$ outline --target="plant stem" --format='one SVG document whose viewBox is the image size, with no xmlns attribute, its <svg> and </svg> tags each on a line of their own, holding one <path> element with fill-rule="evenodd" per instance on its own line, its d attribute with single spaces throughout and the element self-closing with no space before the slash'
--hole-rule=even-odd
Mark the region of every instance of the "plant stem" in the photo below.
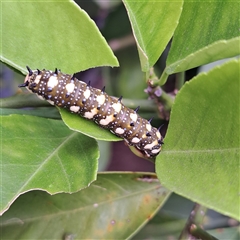
<svg viewBox="0 0 240 240">
<path fill-rule="evenodd" d="M 175 88 L 178 90 L 180 90 L 183 85 L 184 85 L 185 79 L 185 72 L 180 72 L 176 74 L 176 83 Z"/>
<path fill-rule="evenodd" d="M 152 84 L 155 85 L 161 86 L 165 84 L 169 75 L 166 73 L 166 67 L 162 73 L 161 77 L 156 81 Z"/>
<path fill-rule="evenodd" d="M 149 112 L 157 111 L 155 110 L 157 109 L 154 101 L 152 100 L 135 99 L 129 99 L 123 98 L 123 100 L 122 101 L 124 105 L 130 108 L 134 109 L 138 107 L 139 106 L 140 106 L 140 110 L 146 111 Z"/>
<path fill-rule="evenodd" d="M 159 101 L 162 101 L 164 103 L 165 109 L 165 110 L 170 111 L 174 102 L 174 98 L 172 97 L 167 93 L 163 90 L 162 89 L 162 93 L 160 97 L 159 96 Z"/>
<path fill-rule="evenodd" d="M 184 229 L 183 230 L 179 238 L 180 239 L 198 239 L 211 240 L 215 240 L 216 238 L 209 234 L 201 228 L 201 225 L 203 221 L 203 219 L 207 210 L 207 208 L 202 206 L 196 203 L 189 217 Z"/>
</svg>

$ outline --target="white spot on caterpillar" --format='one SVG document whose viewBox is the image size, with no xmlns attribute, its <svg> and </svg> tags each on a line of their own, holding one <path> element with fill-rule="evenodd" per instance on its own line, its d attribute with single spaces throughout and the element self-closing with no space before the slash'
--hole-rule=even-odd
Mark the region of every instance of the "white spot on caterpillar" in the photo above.
<svg viewBox="0 0 240 240">
<path fill-rule="evenodd" d="M 95 115 L 98 113 L 98 110 L 95 108 L 90 111 L 92 112 L 85 112 L 84 115 L 85 118 L 92 119 L 94 116 Z"/>
<path fill-rule="evenodd" d="M 34 81 L 37 85 L 38 84 L 41 78 L 41 75 L 37 75 Z"/>
<path fill-rule="evenodd" d="M 118 103 L 114 103 L 113 102 L 112 107 L 115 111 L 115 112 L 119 113 L 121 110 L 122 106 L 120 102 L 116 102 Z"/>
<path fill-rule="evenodd" d="M 74 112 L 78 112 L 80 108 L 79 106 L 71 106 L 70 109 L 70 111 Z"/>
<path fill-rule="evenodd" d="M 123 129 L 119 127 L 115 129 L 115 133 L 119 134 L 123 134 L 125 132 L 124 129 Z"/>
<path fill-rule="evenodd" d="M 160 152 L 161 148 L 157 149 L 155 149 L 151 151 L 153 153 L 151 154 L 156 154 Z"/>
<path fill-rule="evenodd" d="M 105 101 L 105 95 L 98 95 L 96 99 L 96 101 L 100 104 L 98 105 L 102 105 Z"/>
<path fill-rule="evenodd" d="M 68 83 L 67 85 L 66 83 L 65 89 L 66 89 L 68 93 L 72 93 L 74 91 L 75 85 L 74 83 Z"/>
<path fill-rule="evenodd" d="M 91 93 L 92 92 L 88 89 L 86 89 L 83 94 L 86 99 L 88 99 L 90 97 Z"/>
<path fill-rule="evenodd" d="M 54 102 L 50 100 L 46 100 L 52 105 L 54 105 Z"/>
<path fill-rule="evenodd" d="M 161 137 L 161 135 L 159 131 L 158 132 L 157 130 L 156 135 L 159 140 Z"/>
<path fill-rule="evenodd" d="M 136 137 L 134 137 L 131 141 L 132 143 L 136 143 L 140 142 L 140 139 Z"/>
<path fill-rule="evenodd" d="M 142 138 L 147 138 L 146 134 L 144 134 L 143 133 Z M 142 132 L 142 131 L 141 130 L 141 132 Z"/>
<path fill-rule="evenodd" d="M 48 81 L 47 85 L 48 87 L 53 88 L 58 85 L 58 80 L 56 76 L 51 76 Z M 40 77 L 42 76 L 38 75 L 37 78 L 39 76 Z M 36 79 L 35 82 L 37 79 L 36 77 Z"/>
<path fill-rule="evenodd" d="M 149 132 L 150 131 L 152 130 L 152 126 L 150 124 L 146 124 L 146 128 Z"/>
<path fill-rule="evenodd" d="M 131 120 L 135 122 L 137 121 L 138 115 L 135 113 L 131 113 L 130 116 Z"/>
<path fill-rule="evenodd" d="M 145 145 L 144 148 L 145 149 L 151 149 L 156 145 L 158 145 L 158 141 L 156 140 L 150 144 Z"/>
<path fill-rule="evenodd" d="M 105 119 L 101 119 L 99 123 L 102 125 L 105 125 L 103 126 L 107 125 L 114 120 L 114 119 L 113 115 L 111 115 L 107 116 Z"/>
</svg>

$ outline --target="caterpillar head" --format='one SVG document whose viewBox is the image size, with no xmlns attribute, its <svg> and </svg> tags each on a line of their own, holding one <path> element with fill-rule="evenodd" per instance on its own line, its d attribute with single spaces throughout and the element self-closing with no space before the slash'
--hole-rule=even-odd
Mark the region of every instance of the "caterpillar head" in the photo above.
<svg viewBox="0 0 240 240">
<path fill-rule="evenodd" d="M 131 151 L 136 155 L 142 158 L 144 158 L 148 160 L 155 160 L 155 157 L 160 153 L 162 146 L 163 142 L 163 138 L 162 137 L 157 140 L 155 140 L 152 144 L 148 144 L 149 146 L 149 148 L 141 148 L 137 146 L 131 146 L 128 144 L 127 144 L 130 148 Z"/>
<path fill-rule="evenodd" d="M 18 86 L 21 87 L 25 87 L 29 90 L 33 92 L 34 92 L 34 89 L 37 85 L 41 77 L 41 71 L 39 70 L 31 70 L 27 65 L 28 72 L 29 72 L 25 78 L 24 83 Z"/>
<path fill-rule="evenodd" d="M 37 96 L 42 100 L 47 100 L 50 104 L 54 105 L 54 103 L 52 97 L 56 90 L 55 87 L 58 83 L 57 77 L 60 72 L 61 74 L 60 70 L 55 69 L 55 73 L 54 71 L 50 71 L 43 69 L 41 72 L 39 69 L 35 70 L 32 70 L 27 66 L 28 73 L 25 79 L 23 84 L 19 85 L 19 87 L 25 87 L 31 92 L 36 93 Z M 48 93 L 50 93 L 51 91 L 52 95 Z"/>
</svg>

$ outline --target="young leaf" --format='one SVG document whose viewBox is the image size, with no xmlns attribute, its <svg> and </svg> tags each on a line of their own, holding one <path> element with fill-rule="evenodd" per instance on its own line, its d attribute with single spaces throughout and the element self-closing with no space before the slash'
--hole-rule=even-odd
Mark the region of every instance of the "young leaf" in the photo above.
<svg viewBox="0 0 240 240">
<path fill-rule="evenodd" d="M 146 72 L 154 65 L 165 48 L 171 38 L 176 27 L 182 10 L 182 1 L 167 2 L 165 1 L 153 1 L 150 3 L 147 1 L 141 1 L 123 0 L 124 4 L 127 10 L 128 15 L 132 26 L 134 36 L 136 40 L 137 45 L 141 63 L 142 71 Z"/>
</svg>

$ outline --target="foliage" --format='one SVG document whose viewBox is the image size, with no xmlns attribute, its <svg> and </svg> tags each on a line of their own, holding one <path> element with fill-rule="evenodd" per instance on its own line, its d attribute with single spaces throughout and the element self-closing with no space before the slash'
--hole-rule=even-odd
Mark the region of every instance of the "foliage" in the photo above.
<svg viewBox="0 0 240 240">
<path fill-rule="evenodd" d="M 240 61 L 235 58 L 221 65 L 217 65 L 210 71 L 199 74 L 181 87 L 181 79 L 176 85 L 179 89 L 172 107 L 172 94 L 163 92 L 155 101 L 143 100 L 143 114 L 148 115 L 149 108 L 152 113 L 162 106 L 171 108 L 170 122 L 165 138 L 162 152 L 156 159 L 156 175 L 148 173 L 129 173 L 118 172 L 97 174 L 99 152 L 96 140 L 115 141 L 120 139 L 86 120 L 60 110 L 64 123 L 55 109 L 51 109 L 47 103 L 38 101 L 31 93 L 19 92 L 13 97 L 1 100 L 1 178 L 1 223 L 2 239 L 54 238 L 59 239 L 96 238 L 130 238 L 151 219 L 167 200 L 171 191 L 214 210 L 239 220 L 239 112 L 239 77 Z M 101 66 L 117 67 L 119 63 L 125 69 L 117 76 L 126 96 L 131 96 L 142 97 L 135 89 L 142 91 L 146 84 L 142 79 L 141 69 L 145 74 L 145 79 L 151 82 L 153 89 L 162 89 L 170 74 L 182 72 L 224 58 L 234 57 L 240 54 L 239 45 L 240 41 L 238 24 L 239 8 L 237 2 L 223 1 L 202 2 L 180 1 L 175 2 L 157 1 L 151 2 L 124 0 L 125 11 L 128 15 L 139 56 L 139 66 L 134 63 L 134 56 L 128 49 L 128 63 L 121 63 L 125 53 L 118 52 L 118 61 L 103 36 L 86 12 L 73 2 L 65 0 L 46 2 L 39 1 L 31 2 L 20 1 L 14 2 L 2 1 L 0 7 L 2 17 L 1 28 L 1 61 L 26 75 L 25 64 L 33 68 L 53 69 L 57 66 L 64 72 L 70 73 Z M 157 61 L 173 36 L 173 39 L 164 69 L 159 69 Z M 118 13 L 118 4 L 109 6 L 112 10 L 104 31 L 111 30 L 110 23 Z M 127 14 L 121 21 L 115 20 L 114 32 L 126 24 Z M 125 100 L 127 105 L 133 107 L 140 101 Z M 114 70 L 105 69 L 105 76 L 111 77 Z M 156 72 L 161 72 L 161 76 L 157 78 L 151 67 L 155 65 Z M 116 91 L 111 83 L 106 83 L 112 93 Z M 163 113 L 158 113 L 161 119 Z"/>
</svg>

